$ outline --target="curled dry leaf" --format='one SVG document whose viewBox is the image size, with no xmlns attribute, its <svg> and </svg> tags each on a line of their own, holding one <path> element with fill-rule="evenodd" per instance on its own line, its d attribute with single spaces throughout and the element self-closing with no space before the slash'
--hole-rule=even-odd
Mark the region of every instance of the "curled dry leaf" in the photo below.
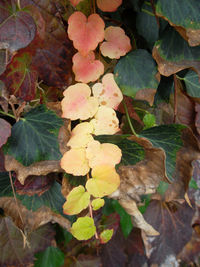
<svg viewBox="0 0 200 267">
<path fill-rule="evenodd" d="M 118 59 L 122 56 L 126 55 L 131 49 L 131 46 L 129 37 L 127 36 L 126 35 L 123 29 L 119 27 L 109 26 L 111 27 L 106 28 L 105 33 L 105 38 L 106 42 L 103 42 L 100 47 L 101 52 L 106 58 L 106 56 L 112 59 Z"/>
<path fill-rule="evenodd" d="M 7 216 L 11 217 L 16 226 L 22 230 L 24 230 L 25 226 L 28 233 L 35 230 L 41 226 L 46 224 L 50 222 L 53 223 L 57 223 L 61 225 L 63 227 L 68 230 L 70 229 L 71 225 L 70 221 L 69 221 L 59 214 L 54 213 L 50 208 L 46 207 L 42 207 L 36 211 L 35 212 L 27 210 L 26 207 L 19 203 L 21 202 L 19 201 L 16 202 L 14 198 L 8 197 L 4 197 L 0 198 L 0 208 L 4 209 L 4 214 Z M 19 209 L 20 213 L 20 216 L 18 212 L 17 212 Z M 23 223 L 20 217 L 21 216 L 23 220 Z"/>
<path fill-rule="evenodd" d="M 75 75 L 75 80 L 80 82 L 87 83 L 96 81 L 104 72 L 104 67 L 103 63 L 99 60 L 95 60 L 95 55 L 93 51 L 90 51 L 86 56 L 82 56 L 81 53 L 77 52 L 73 57 L 72 59 L 73 63 L 73 71 Z"/>
<path fill-rule="evenodd" d="M 122 0 L 97 0 L 97 4 L 98 8 L 105 12 L 112 12 L 116 11 L 118 7 L 122 4 Z"/>
<path fill-rule="evenodd" d="M 106 106 L 115 109 L 117 109 L 120 103 L 123 99 L 123 96 L 120 89 L 119 88 L 114 79 L 114 75 L 111 73 L 107 73 L 109 74 L 104 75 L 102 79 L 102 83 L 97 83 L 92 87 L 93 95 L 97 98 L 98 98 L 100 105 Z"/>
<path fill-rule="evenodd" d="M 5 169 L 8 171 L 15 171 L 16 173 L 17 178 L 20 182 L 23 185 L 26 178 L 31 175 L 37 175 L 35 176 L 46 175 L 52 172 L 63 172 L 63 170 L 61 169 L 59 161 L 42 161 L 35 163 L 34 163 L 27 167 L 24 166 L 11 156 L 10 155 L 6 155 L 5 158 Z"/>
<path fill-rule="evenodd" d="M 73 44 L 76 49 L 84 56 L 85 56 L 91 51 L 95 50 L 99 42 L 103 41 L 104 37 L 104 29 L 105 25 L 104 22 L 98 14 L 94 14 L 90 15 L 87 19 L 86 16 L 81 12 L 74 12 L 70 17 L 68 21 L 69 26 L 68 27 L 68 33 L 69 39 L 73 41 Z"/>
<path fill-rule="evenodd" d="M 67 118 L 73 120 L 81 119 L 82 120 L 86 120 L 89 118 L 93 117 L 96 112 L 97 112 L 98 106 L 98 100 L 94 97 L 91 96 L 91 91 L 90 87 L 86 84 L 82 83 L 78 83 L 76 84 L 68 87 L 64 92 L 64 97 L 62 101 L 61 102 L 63 112 L 62 117 Z"/>
</svg>

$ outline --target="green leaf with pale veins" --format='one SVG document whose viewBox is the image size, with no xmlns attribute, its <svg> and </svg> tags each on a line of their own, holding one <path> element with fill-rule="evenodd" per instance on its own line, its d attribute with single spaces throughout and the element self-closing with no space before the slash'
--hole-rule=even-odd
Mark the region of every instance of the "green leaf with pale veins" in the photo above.
<svg viewBox="0 0 200 267">
<path fill-rule="evenodd" d="M 195 72 L 191 70 L 189 70 L 186 75 L 185 75 L 183 79 L 185 83 L 187 94 L 191 96 L 192 97 L 198 97 L 199 99 L 200 95 L 200 86 L 199 77 L 196 72 Z"/>
<path fill-rule="evenodd" d="M 87 240 L 91 238 L 95 234 L 96 230 L 96 228 L 94 224 L 94 220 L 91 218 L 87 216 L 83 217 L 79 217 L 75 223 L 73 223 L 71 230 L 72 235 L 77 239 L 80 240 Z"/>
<path fill-rule="evenodd" d="M 128 96 L 135 97 L 136 93 L 140 90 L 145 89 L 157 89 L 158 85 L 158 81 L 156 80 L 155 76 L 157 72 L 156 64 L 152 57 L 146 50 L 142 49 L 138 49 L 129 53 L 124 57 L 119 60 L 114 70 L 115 80 L 118 85 L 122 91 L 123 94 Z"/>
<path fill-rule="evenodd" d="M 143 147 L 135 142 L 128 139 L 126 138 L 130 136 L 128 135 L 102 135 L 98 136 L 95 136 L 95 139 L 99 141 L 101 143 L 111 143 L 116 145 L 121 149 L 122 153 L 122 158 L 120 164 L 125 165 L 134 165 L 138 162 L 144 159 L 145 155 L 145 152 Z"/>
<path fill-rule="evenodd" d="M 171 25 L 181 27 L 182 31 L 179 32 L 184 36 L 186 35 L 188 39 L 189 44 L 192 46 L 196 46 L 200 44 L 200 15 L 199 17 L 200 11 L 200 1 L 198 0 L 167 0 L 169 1 L 163 0 L 158 0 L 156 4 L 156 13 L 160 16 L 167 20 Z"/>
<path fill-rule="evenodd" d="M 174 124 L 170 124 L 172 125 L 164 125 L 158 126 L 145 130 L 140 133 L 140 137 L 143 137 L 147 139 L 152 143 L 154 147 L 161 148 L 163 149 L 166 155 L 166 168 L 167 176 L 171 181 L 176 167 L 176 155 L 179 150 L 183 147 L 183 142 L 181 137 L 182 135 L 182 130 L 186 128 L 186 126 L 182 125 Z"/>
<path fill-rule="evenodd" d="M 158 69 L 161 75 L 168 76 L 178 72 L 184 69 L 193 68 L 197 72 L 200 78 L 200 46 L 194 47 L 190 47 L 187 42 L 182 38 L 176 30 L 169 26 L 165 30 L 159 40 L 155 44 L 153 50 L 153 56 L 156 61 L 158 65 Z"/>
<path fill-rule="evenodd" d="M 35 255 L 36 259 L 34 265 L 34 267 L 59 267 L 63 265 L 64 264 L 64 260 L 65 256 L 63 252 L 58 248 L 54 247 L 48 247 L 45 251 L 38 253 Z"/>
<path fill-rule="evenodd" d="M 8 141 L 5 147 L 5 152 L 13 157 L 25 166 L 28 166 L 33 163 L 44 160 L 58 160 L 61 158 L 61 154 L 59 150 L 58 140 L 57 136 L 60 128 L 63 124 L 63 120 L 56 115 L 53 111 L 47 109 L 44 105 L 40 105 L 29 112 L 25 114 L 24 118 L 17 122 L 13 125 L 12 130 L 11 136 Z"/>
</svg>

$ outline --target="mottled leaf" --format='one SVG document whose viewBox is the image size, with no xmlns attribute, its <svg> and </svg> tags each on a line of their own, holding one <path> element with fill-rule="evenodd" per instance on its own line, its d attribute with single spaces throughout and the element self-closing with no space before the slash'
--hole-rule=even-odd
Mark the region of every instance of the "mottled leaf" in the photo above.
<svg viewBox="0 0 200 267">
<path fill-rule="evenodd" d="M 188 41 L 190 46 L 196 46 L 200 44 L 200 20 L 199 16 L 200 8 L 200 2 L 197 0 L 181 0 L 183 1 L 175 0 L 171 0 L 167 1 L 163 0 L 158 0 L 156 4 L 156 14 L 162 17 L 168 21 L 171 25 L 175 27 L 178 32 Z"/>
<path fill-rule="evenodd" d="M 126 56 L 119 60 L 114 70 L 115 80 L 118 85 L 122 91 L 125 95 L 134 97 L 139 90 L 146 89 L 156 89 L 158 85 L 158 81 L 156 80 L 155 76 L 157 72 L 156 65 L 152 57 L 147 51 L 142 49 L 137 50 L 133 51 L 126 55 Z"/>
<path fill-rule="evenodd" d="M 58 136 L 58 132 L 63 123 L 61 119 L 52 111 L 48 110 L 44 105 L 40 105 L 27 113 L 25 115 L 20 121 L 16 122 L 12 128 L 12 133 L 9 139 L 5 149 L 7 154 L 11 155 L 24 165 L 27 166 L 35 162 L 45 160 L 58 160 L 61 158 L 61 154 L 59 151 L 57 136 Z"/>
<path fill-rule="evenodd" d="M 35 257 L 36 259 L 34 263 L 34 267 L 42 267 L 40 266 L 47 267 L 59 267 L 63 265 L 64 263 L 64 253 L 58 248 L 50 246 L 45 251 L 35 254 Z"/>
<path fill-rule="evenodd" d="M 0 149 L 2 145 L 6 143 L 8 138 L 11 134 L 11 126 L 8 122 L 3 119 L 0 118 Z"/>
<path fill-rule="evenodd" d="M 4 83 L 6 87 L 10 94 L 17 96 L 26 101 L 30 101 L 34 99 L 35 98 L 36 90 L 36 86 L 38 75 L 37 71 L 35 70 L 31 64 L 32 56 L 28 53 L 19 52 L 13 59 L 2 76 L 0 78 Z"/>
<path fill-rule="evenodd" d="M 182 70 L 190 67 L 194 69 L 200 77 L 200 46 L 194 47 L 190 47 L 186 41 L 180 36 L 178 32 L 171 27 L 167 27 L 160 38 L 155 44 L 153 50 L 153 56 L 156 61 L 158 65 L 158 69 L 160 73 L 165 76 L 169 76 Z"/>
</svg>

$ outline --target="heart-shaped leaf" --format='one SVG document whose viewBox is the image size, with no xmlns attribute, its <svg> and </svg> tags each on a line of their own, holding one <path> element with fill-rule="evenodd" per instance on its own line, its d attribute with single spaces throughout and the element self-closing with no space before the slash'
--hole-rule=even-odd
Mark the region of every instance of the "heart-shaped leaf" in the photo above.
<svg viewBox="0 0 200 267">
<path fill-rule="evenodd" d="M 74 47 L 84 56 L 86 56 L 90 51 L 95 50 L 99 42 L 103 41 L 104 37 L 104 29 L 105 25 L 104 22 L 98 14 L 93 14 L 88 17 L 88 20 L 86 17 L 83 13 L 77 11 L 71 15 L 68 21 L 69 26 L 68 27 L 68 35 L 69 37 L 73 42 Z"/>
<path fill-rule="evenodd" d="M 96 228 L 94 224 L 94 220 L 92 218 L 85 216 L 86 217 L 82 217 L 78 218 L 76 222 L 72 224 L 71 232 L 74 237 L 79 240 L 87 240 L 91 238 L 95 233 L 96 232 Z"/>
<path fill-rule="evenodd" d="M 64 203 L 63 208 L 64 213 L 68 215 L 72 215 L 79 214 L 82 210 L 87 208 L 89 204 L 90 200 L 90 194 L 87 192 L 85 192 L 85 188 L 84 187 L 80 185 L 80 186 L 73 188 L 71 192 L 67 195 L 67 201 Z"/>
</svg>

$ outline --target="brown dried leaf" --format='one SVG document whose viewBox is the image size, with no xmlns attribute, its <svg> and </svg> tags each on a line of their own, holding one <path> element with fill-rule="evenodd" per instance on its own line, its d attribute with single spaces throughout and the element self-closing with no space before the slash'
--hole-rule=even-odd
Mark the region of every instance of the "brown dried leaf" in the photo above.
<svg viewBox="0 0 200 267">
<path fill-rule="evenodd" d="M 141 90 L 140 90 L 136 93 L 135 100 L 140 100 L 147 101 L 150 105 L 151 106 L 153 105 L 154 101 L 154 97 L 156 93 L 156 89 L 143 89 Z"/>
<path fill-rule="evenodd" d="M 46 224 L 50 222 L 53 223 L 57 223 L 59 224 L 66 229 L 69 230 L 71 226 L 71 224 L 69 221 L 59 214 L 54 213 L 50 208 L 46 207 L 42 207 L 38 209 L 38 210 L 34 212 L 29 210 L 18 201 L 16 202 L 14 198 L 8 197 L 4 197 L 0 198 L 0 207 L 4 210 L 4 214 L 7 216 L 11 217 L 16 226 L 22 230 L 22 231 L 26 230 L 27 233 L 31 232 L 35 230 L 41 226 Z M 19 213 L 18 211 L 20 211 L 20 215 Z M 21 219 L 20 217 L 22 217 L 22 221 Z"/>
<path fill-rule="evenodd" d="M 3 119 L 0 118 L 0 149 L 2 145 L 6 143 L 8 138 L 11 134 L 11 126 L 8 122 Z"/>
<path fill-rule="evenodd" d="M 52 161 L 42 161 L 34 163 L 27 167 L 24 166 L 16 160 L 16 159 L 9 155 L 6 155 L 5 158 L 5 169 L 8 171 L 15 171 L 16 173 L 17 178 L 23 186 L 25 180 L 28 176 L 33 175 L 39 176 L 42 175 L 46 175 L 53 172 L 63 172 L 63 171 L 60 166 L 60 162 L 58 161 L 50 160 Z"/>
</svg>

